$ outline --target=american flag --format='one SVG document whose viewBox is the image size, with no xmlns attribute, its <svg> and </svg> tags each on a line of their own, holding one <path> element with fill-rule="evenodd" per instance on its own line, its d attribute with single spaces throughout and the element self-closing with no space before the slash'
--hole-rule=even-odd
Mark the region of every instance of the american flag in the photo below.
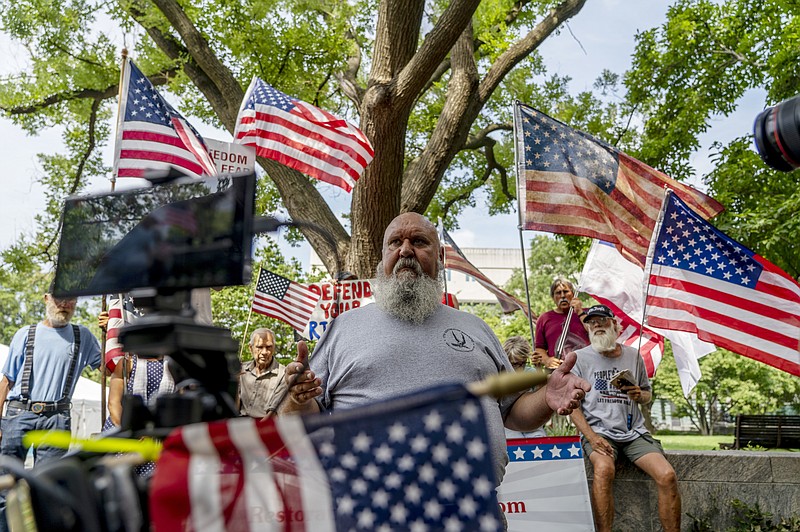
<svg viewBox="0 0 800 532">
<path fill-rule="evenodd" d="M 520 212 L 522 229 L 591 237 L 614 243 L 625 257 L 640 266 L 644 265 L 649 244 L 663 200 L 666 186 L 674 190 L 708 219 L 724 209 L 719 203 L 702 193 L 673 179 L 582 132 L 574 130 L 552 118 L 518 102 L 515 106 L 515 126 Z"/>
<path fill-rule="evenodd" d="M 601 303 L 609 306 L 620 319 L 623 330 L 620 335 L 620 342 L 638 349 L 644 361 L 648 377 L 653 377 L 663 355 L 663 336 L 670 340 L 684 394 L 688 396 L 701 377 L 698 359 L 716 349 L 714 345 L 701 340 L 693 333 L 644 327 L 644 335 L 639 349 L 639 333 L 644 315 L 644 270 L 623 257 L 614 246 L 606 242 L 595 240 L 587 256 L 581 278 L 581 289 L 591 295 Z"/>
<path fill-rule="evenodd" d="M 111 296 L 108 308 L 109 319 L 106 328 L 106 333 L 105 354 L 104 358 L 105 364 L 109 371 L 113 372 L 118 362 L 124 354 L 118 337 L 121 328 L 137 317 L 141 316 L 141 312 L 133 306 L 133 299 L 129 296 L 125 296 L 119 294 Z"/>
<path fill-rule="evenodd" d="M 718 346 L 759 361 L 800 377 L 800 285 L 781 269 L 743 246 L 709 224 L 675 195 L 669 194 L 666 200 L 662 226 L 656 235 L 647 299 L 648 324 L 654 327 L 694 332 L 702 339 Z"/>
<path fill-rule="evenodd" d="M 233 142 L 256 147 L 256 155 L 273 160 L 320 180 L 342 188 L 349 192 L 374 156 L 373 148 L 363 132 L 343 119 L 312 105 L 289 96 L 272 87 L 257 77 L 254 77 L 240 106 Z"/>
<path fill-rule="evenodd" d="M 511 313 L 521 309 L 527 314 L 527 306 L 512 295 L 506 292 L 500 288 L 473 265 L 465 256 L 447 232 L 442 227 L 442 238 L 445 251 L 445 269 L 449 269 L 462 272 L 475 278 L 479 284 L 491 292 L 497 299 L 504 313 Z"/>
<path fill-rule="evenodd" d="M 192 176 L 217 175 L 216 167 L 201 136 L 160 94 L 130 59 L 126 59 L 121 87 L 121 99 L 118 122 L 114 170 L 114 177 L 141 177 L 147 169 L 176 168 Z"/>
<path fill-rule="evenodd" d="M 362 408 L 313 416 L 285 416 L 264 420 L 242 418 L 183 426 L 172 433 L 165 442 L 151 484 L 149 505 L 155 530 L 281 530 L 306 531 L 461 530 L 502 530 L 492 462 L 486 458 L 490 448 L 480 401 L 458 385 L 419 393 Z"/>
<path fill-rule="evenodd" d="M 294 282 L 286 278 L 266 270 L 262 269 L 259 275 L 252 305 L 252 311 L 286 322 L 298 331 L 303 331 L 310 319 L 321 296 L 305 286 Z"/>
</svg>

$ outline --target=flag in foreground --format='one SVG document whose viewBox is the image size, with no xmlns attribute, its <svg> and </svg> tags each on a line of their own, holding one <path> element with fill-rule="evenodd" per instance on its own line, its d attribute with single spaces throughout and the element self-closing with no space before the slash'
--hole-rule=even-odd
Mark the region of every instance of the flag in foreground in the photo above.
<svg viewBox="0 0 800 532">
<path fill-rule="evenodd" d="M 184 426 L 171 434 L 164 444 L 150 489 L 150 506 L 155 530 L 290 530 L 294 531 L 459 530 L 501 531 L 492 462 L 487 459 L 489 442 L 480 401 L 458 385 L 438 390 L 430 390 L 367 407 L 325 415 L 277 417 L 265 421 L 243 418 Z"/>
<path fill-rule="evenodd" d="M 462 272 L 475 278 L 479 284 L 491 292 L 497 299 L 504 313 L 511 313 L 520 309 L 527 314 L 527 306 L 515 297 L 500 288 L 480 271 L 470 262 L 448 234 L 446 230 L 442 229 L 442 238 L 445 251 L 445 269 L 450 269 Z"/>
<path fill-rule="evenodd" d="M 133 306 L 133 299 L 129 296 L 125 297 L 120 294 L 112 295 L 109 301 L 108 317 L 109 317 L 106 329 L 106 337 L 104 362 L 109 371 L 113 372 L 118 362 L 124 354 L 118 337 L 121 328 L 142 314 Z"/>
<path fill-rule="evenodd" d="M 252 311 L 286 322 L 297 331 L 303 331 L 308 323 L 321 296 L 305 286 L 294 282 L 286 278 L 263 269 L 260 270 L 252 305 Z"/>
<path fill-rule="evenodd" d="M 147 169 L 176 168 L 195 177 L 217 175 L 216 167 L 201 136 L 160 94 L 130 59 L 126 58 L 121 85 L 114 170 L 114 177 L 141 177 Z"/>
<path fill-rule="evenodd" d="M 643 269 L 628 261 L 609 243 L 595 240 L 587 257 L 581 278 L 581 288 L 600 302 L 610 307 L 621 319 L 623 330 L 619 341 L 639 349 L 639 333 L 644 312 L 643 306 L 644 294 L 644 273 Z M 645 327 L 640 350 L 649 378 L 653 377 L 662 357 L 663 351 L 663 337 L 668 338 L 672 344 L 673 352 L 684 395 L 688 396 L 701 377 L 698 359 L 715 350 L 715 345 L 700 340 L 694 333 Z"/>
<path fill-rule="evenodd" d="M 518 171 L 518 195 L 522 229 L 591 237 L 616 244 L 625 257 L 640 266 L 644 265 L 649 244 L 663 200 L 665 186 L 673 189 L 707 219 L 724 210 L 720 204 L 708 196 L 632 158 L 585 133 L 574 130 L 552 118 L 518 102 L 515 106 L 515 128 Z"/>
<path fill-rule="evenodd" d="M 668 194 L 662 224 L 656 236 L 647 300 L 648 326 L 694 332 L 701 339 L 790 373 L 800 376 L 800 285 L 781 269 L 746 248 L 709 224 L 673 194 Z"/>
<path fill-rule="evenodd" d="M 342 188 L 349 192 L 374 156 L 373 148 L 363 132 L 343 119 L 307 103 L 284 94 L 258 78 L 254 77 L 241 104 L 234 134 L 234 142 L 255 147 L 257 155 L 273 160 L 320 180 Z"/>
</svg>

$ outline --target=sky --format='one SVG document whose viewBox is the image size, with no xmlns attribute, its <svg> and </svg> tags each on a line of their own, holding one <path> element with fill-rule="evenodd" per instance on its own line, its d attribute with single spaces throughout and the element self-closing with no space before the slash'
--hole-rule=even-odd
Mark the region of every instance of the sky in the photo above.
<svg viewBox="0 0 800 532">
<path fill-rule="evenodd" d="M 594 81 L 605 68 L 622 75 L 630 66 L 637 32 L 663 23 L 668 2 L 660 0 L 589 0 L 581 12 L 568 22 L 568 28 L 547 39 L 540 49 L 550 73 L 571 76 L 570 92 L 574 93 L 591 89 Z M 33 216 L 44 208 L 45 200 L 41 188 L 35 181 L 42 171 L 36 157 L 36 153 L 58 150 L 61 143 L 60 132 L 44 129 L 38 136 L 30 137 L 6 118 L 0 118 L 0 159 L 5 167 L 5 185 L 0 201 L 0 249 L 7 247 L 23 232 L 32 232 L 34 228 Z M 475 207 L 466 209 L 459 218 L 460 228 L 450 234 L 460 247 L 485 247 L 518 248 L 520 244 L 517 213 L 489 217 L 483 198 L 479 196 Z M 747 96 L 734 114 L 714 121 L 710 130 L 702 139 L 703 145 L 692 160 L 699 176 L 710 170 L 709 147 L 714 140 L 726 141 L 751 131 L 753 119 L 760 110 L 764 97 L 752 92 Z M 20 55 L 4 36 L 0 35 L 0 76 L 16 71 L 23 65 Z M 349 203 L 349 194 L 329 185 L 322 185 L 321 192 L 337 212 Z M 284 253 L 299 259 L 304 265 L 308 266 L 309 250 L 307 245 L 291 248 L 283 244 Z M 217 132 L 188 117 L 204 136 L 230 141 L 228 132 Z M 101 192 L 109 190 L 110 185 L 104 178 L 90 184 L 88 191 Z M 109 146 L 105 151 L 106 164 L 112 165 L 113 154 Z M 527 231 L 523 236 L 526 242 L 534 235 Z M 701 183 L 692 183 L 702 189 Z"/>
</svg>

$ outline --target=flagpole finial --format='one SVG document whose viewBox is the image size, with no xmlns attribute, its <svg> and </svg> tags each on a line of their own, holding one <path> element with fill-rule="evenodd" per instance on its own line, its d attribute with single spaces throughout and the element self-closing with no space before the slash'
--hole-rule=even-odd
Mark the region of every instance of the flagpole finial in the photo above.
<svg viewBox="0 0 800 532">
<path fill-rule="evenodd" d="M 122 58 L 124 59 L 128 57 L 128 51 L 126 47 L 123 47 L 121 53 Z"/>
</svg>

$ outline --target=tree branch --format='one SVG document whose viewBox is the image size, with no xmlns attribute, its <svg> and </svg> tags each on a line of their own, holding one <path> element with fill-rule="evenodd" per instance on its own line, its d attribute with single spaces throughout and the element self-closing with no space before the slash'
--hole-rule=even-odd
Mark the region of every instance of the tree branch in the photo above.
<svg viewBox="0 0 800 532">
<path fill-rule="evenodd" d="M 412 105 L 431 76 L 465 30 L 481 0 L 453 0 L 444 11 L 434 27 L 426 36 L 422 44 L 397 77 L 396 94 L 400 105 Z"/>
<path fill-rule="evenodd" d="M 349 99 L 360 109 L 363 99 L 365 89 L 358 84 L 357 77 L 361 64 L 361 47 L 356 37 L 356 33 L 349 28 L 346 33 L 345 37 L 351 41 L 355 49 L 353 53 L 348 57 L 347 64 L 347 68 L 342 72 L 335 75 L 345 96 Z"/>
<path fill-rule="evenodd" d="M 473 150 L 485 146 L 488 135 L 496 131 L 511 131 L 513 128 L 512 124 L 505 123 L 501 124 L 492 124 L 480 131 L 474 134 L 469 136 L 467 140 L 464 144 L 461 149 L 466 149 Z"/>
<path fill-rule="evenodd" d="M 507 169 L 498 163 L 494 154 L 494 148 L 496 141 L 490 137 L 485 136 L 481 142 L 480 146 L 476 145 L 475 150 L 482 145 L 487 161 L 487 165 L 481 177 L 473 181 L 460 193 L 443 204 L 442 219 L 446 219 L 449 210 L 455 203 L 468 199 L 473 193 L 478 188 L 486 183 L 494 170 L 500 172 L 501 186 L 504 195 L 511 201 L 515 200 L 508 187 L 508 180 Z"/>
<path fill-rule="evenodd" d="M 80 187 L 85 167 L 96 146 L 96 141 L 95 137 L 96 133 L 97 114 L 101 104 L 106 98 L 95 98 L 92 104 L 89 117 L 87 134 L 89 140 L 86 148 L 80 158 L 73 181 L 66 195 L 68 196 L 76 193 Z M 51 238 L 44 246 L 42 252 L 48 262 L 52 260 L 51 250 L 60 236 L 60 230 L 51 231 Z"/>
<path fill-rule="evenodd" d="M 102 89 L 83 89 L 58 93 L 49 96 L 44 99 L 26 106 L 10 107 L 0 107 L 2 110 L 10 115 L 20 115 L 31 114 L 39 112 L 50 106 L 69 101 L 83 99 L 103 100 L 112 98 L 118 94 L 119 90 L 119 85 L 115 84 Z M 178 72 L 179 68 L 173 68 L 164 70 L 150 77 L 151 82 L 156 86 L 163 85 Z"/>
<path fill-rule="evenodd" d="M 471 23 L 469 22 L 452 49 L 451 58 L 453 71 L 448 87 L 447 97 L 438 121 L 424 150 L 418 158 L 408 164 L 404 174 L 401 204 L 401 212 L 411 211 L 423 212 L 433 198 L 443 175 L 456 153 L 467 137 L 472 120 L 465 119 L 477 113 L 479 107 L 477 98 L 478 74 L 472 47 L 473 36 Z"/>
<path fill-rule="evenodd" d="M 498 24 L 487 30 L 488 33 L 503 31 L 517 20 L 523 9 L 531 0 L 519 0 L 507 11 L 503 25 Z M 449 57 L 443 60 L 437 67 L 432 75 L 419 94 L 424 94 L 435 83 L 449 70 L 451 66 Z M 474 40 L 474 51 L 479 54 L 479 57 L 485 57 L 485 53 L 480 53 L 480 49 L 486 42 L 476 37 Z"/>
<path fill-rule="evenodd" d="M 224 102 L 224 109 L 217 113 L 223 124 L 230 132 L 234 131 L 239 108 L 239 103 L 243 99 L 244 91 L 228 67 L 223 64 L 211 49 L 206 39 L 197 29 L 178 3 L 174 0 L 152 0 L 181 37 L 190 55 L 213 83 L 221 94 L 225 95 Z"/>
<path fill-rule="evenodd" d="M 499 57 L 490 68 L 480 85 L 479 94 L 480 101 L 485 103 L 510 70 L 531 53 L 564 22 L 578 13 L 583 7 L 587 0 L 565 0 L 549 12 L 542 21 L 538 24 L 524 37 L 518 41 Z"/>
</svg>

